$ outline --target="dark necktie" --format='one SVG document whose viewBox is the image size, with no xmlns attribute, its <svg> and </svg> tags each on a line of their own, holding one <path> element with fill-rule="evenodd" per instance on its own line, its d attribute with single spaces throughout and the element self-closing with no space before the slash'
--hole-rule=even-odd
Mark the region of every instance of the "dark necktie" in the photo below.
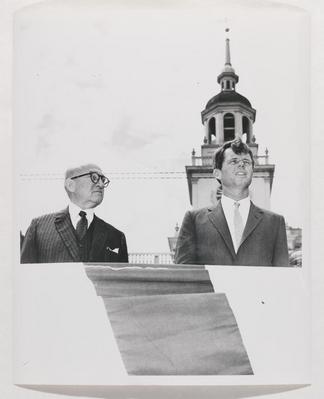
<svg viewBox="0 0 324 399">
<path fill-rule="evenodd" d="M 79 240 L 80 241 L 83 239 L 87 231 L 88 226 L 88 222 L 86 216 L 86 212 L 82 211 L 79 212 L 80 218 L 76 226 L 76 233 Z"/>
</svg>

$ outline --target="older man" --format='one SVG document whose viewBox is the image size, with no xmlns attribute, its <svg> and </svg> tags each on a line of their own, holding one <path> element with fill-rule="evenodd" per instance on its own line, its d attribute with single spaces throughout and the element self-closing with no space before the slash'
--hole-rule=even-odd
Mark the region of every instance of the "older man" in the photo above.
<svg viewBox="0 0 324 399">
<path fill-rule="evenodd" d="M 287 241 L 284 218 L 278 214 L 259 208 L 252 203 L 249 197 L 249 187 L 252 180 L 254 161 L 252 153 L 248 146 L 238 139 L 225 143 L 216 153 L 214 159 L 214 176 L 222 183 L 222 197 L 216 207 L 210 207 L 186 212 L 178 238 L 175 260 L 176 263 L 234 265 L 272 266 L 288 266 L 288 256 Z"/>
<path fill-rule="evenodd" d="M 46 263 L 69 262 L 128 262 L 128 255 L 126 241 L 124 234 L 95 215 L 93 209 L 102 202 L 104 195 L 104 189 L 109 185 L 109 180 L 97 165 L 89 164 L 75 168 L 67 169 L 65 176 L 65 188 L 70 200 L 68 207 L 62 211 L 42 216 L 32 220 L 22 244 L 21 255 L 21 263 Z"/>
</svg>

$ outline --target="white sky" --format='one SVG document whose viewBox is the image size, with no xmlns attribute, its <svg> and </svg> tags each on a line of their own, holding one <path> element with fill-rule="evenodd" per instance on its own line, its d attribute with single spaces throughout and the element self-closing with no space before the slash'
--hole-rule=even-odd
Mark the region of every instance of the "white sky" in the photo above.
<svg viewBox="0 0 324 399">
<path fill-rule="evenodd" d="M 175 223 L 181 223 L 185 211 L 190 208 L 188 189 L 185 174 L 174 174 L 178 179 L 135 179 L 125 172 L 142 172 L 141 176 L 152 177 L 152 172 L 185 172 L 185 166 L 190 164 L 192 147 L 200 153 L 204 132 L 200 114 L 209 99 L 221 90 L 216 80 L 224 65 L 225 43 L 225 27 L 230 26 L 232 64 L 240 78 L 236 90 L 248 98 L 257 111 L 254 133 L 262 151 L 268 147 L 271 162 L 276 165 L 271 204 L 274 211 L 282 213 L 291 226 L 304 226 L 308 208 L 307 202 L 309 163 L 309 38 L 307 15 L 298 10 L 281 6 L 275 7 L 240 7 L 207 6 L 208 2 L 189 2 L 166 6 L 156 5 L 110 6 L 105 2 L 65 2 L 61 5 L 52 3 L 27 9 L 17 14 L 15 28 L 15 85 L 14 122 L 16 138 L 17 173 L 30 176 L 18 179 L 19 225 L 24 231 L 33 217 L 65 207 L 67 200 L 60 177 L 68 166 L 89 161 L 100 165 L 111 180 L 104 202 L 97 213 L 104 219 L 125 232 L 130 251 L 168 251 L 167 236 L 173 235 Z"/>
</svg>

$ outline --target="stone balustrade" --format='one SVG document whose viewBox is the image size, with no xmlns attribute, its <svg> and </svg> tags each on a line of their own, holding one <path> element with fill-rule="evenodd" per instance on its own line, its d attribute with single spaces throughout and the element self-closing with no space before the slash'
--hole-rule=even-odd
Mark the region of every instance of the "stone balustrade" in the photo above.
<svg viewBox="0 0 324 399">
<path fill-rule="evenodd" d="M 138 264 L 173 264 L 173 261 L 172 254 L 167 252 L 132 252 L 134 253 L 129 253 L 129 263 Z"/>
</svg>

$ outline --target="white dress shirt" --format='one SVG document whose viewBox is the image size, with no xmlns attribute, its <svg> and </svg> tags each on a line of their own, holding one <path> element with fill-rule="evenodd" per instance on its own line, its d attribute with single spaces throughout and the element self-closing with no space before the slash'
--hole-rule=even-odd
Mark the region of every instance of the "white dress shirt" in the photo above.
<svg viewBox="0 0 324 399">
<path fill-rule="evenodd" d="M 242 217 L 243 223 L 243 227 L 245 228 L 250 208 L 250 204 L 251 204 L 249 196 L 241 200 L 237 201 L 223 195 L 222 195 L 221 199 L 221 203 L 229 229 L 236 254 L 239 247 L 236 242 L 235 236 L 234 219 L 234 203 L 238 202 L 240 204 L 239 211 Z"/>
<path fill-rule="evenodd" d="M 92 208 L 86 209 L 82 209 L 76 205 L 74 203 L 70 202 L 68 207 L 71 221 L 74 228 L 75 230 L 77 225 L 77 224 L 80 219 L 80 215 L 79 214 L 81 210 L 85 212 L 86 212 L 86 216 L 88 223 L 88 227 L 89 227 L 94 217 L 94 211 Z"/>
</svg>

